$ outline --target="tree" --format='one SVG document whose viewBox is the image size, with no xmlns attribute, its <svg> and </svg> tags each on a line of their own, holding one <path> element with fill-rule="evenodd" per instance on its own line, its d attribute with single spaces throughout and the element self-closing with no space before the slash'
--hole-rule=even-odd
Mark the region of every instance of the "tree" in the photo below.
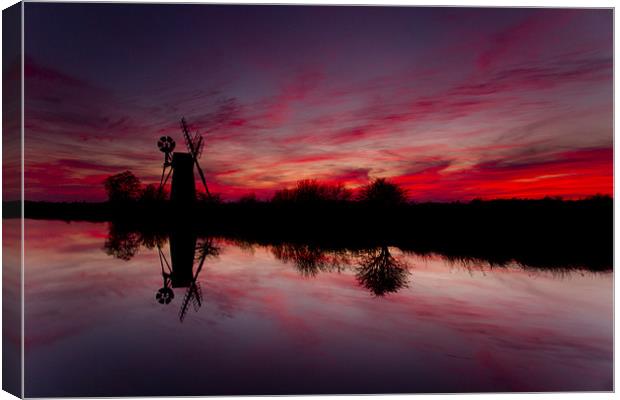
<svg viewBox="0 0 620 400">
<path fill-rule="evenodd" d="M 167 197 L 167 192 L 165 187 L 159 188 L 159 186 L 154 184 L 148 184 L 142 191 L 140 196 L 140 200 L 145 203 L 149 204 L 156 203 L 164 201 Z"/>
<path fill-rule="evenodd" d="M 256 204 L 258 201 L 255 193 L 250 193 L 243 196 L 239 199 L 239 203 L 242 204 Z"/>
<path fill-rule="evenodd" d="M 215 205 L 222 204 L 223 200 L 221 195 L 217 193 L 212 193 L 208 196 L 207 194 L 202 192 L 198 192 L 196 195 L 197 199 L 198 202 L 202 204 L 210 204 Z"/>
<path fill-rule="evenodd" d="M 104 181 L 104 186 L 108 196 L 108 200 L 111 202 L 118 203 L 134 201 L 138 200 L 142 193 L 141 181 L 130 171 L 123 171 L 125 172 L 110 176 Z"/>
<path fill-rule="evenodd" d="M 391 182 L 384 178 L 379 178 L 361 188 L 359 195 L 359 200 L 366 203 L 377 206 L 394 206 L 404 204 L 407 202 L 407 197 L 406 190 L 396 184 Z"/>
<path fill-rule="evenodd" d="M 291 201 L 303 203 L 313 203 L 329 201 L 344 201 L 349 199 L 351 195 L 351 191 L 345 188 L 342 184 L 332 185 L 319 182 L 313 179 L 297 181 L 295 188 L 279 190 L 274 194 L 273 201 L 279 202 L 286 201 Z"/>
<path fill-rule="evenodd" d="M 389 293 L 394 293 L 407 285 L 409 271 L 406 263 L 395 258 L 391 255 L 387 246 L 381 246 L 380 248 L 368 250 L 362 258 L 360 262 L 360 266 L 357 270 L 356 275 L 358 282 L 376 296 L 383 296 Z"/>
</svg>

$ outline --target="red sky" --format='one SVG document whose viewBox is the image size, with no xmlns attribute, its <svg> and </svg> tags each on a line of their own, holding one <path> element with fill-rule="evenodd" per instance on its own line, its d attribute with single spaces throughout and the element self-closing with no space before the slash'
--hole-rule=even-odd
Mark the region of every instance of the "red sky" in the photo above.
<svg viewBox="0 0 620 400">
<path fill-rule="evenodd" d="M 130 169 L 145 183 L 158 183 L 163 157 L 156 147 L 157 137 L 170 134 L 183 147 L 178 121 L 182 115 L 205 136 L 206 146 L 201 162 L 211 189 L 229 200 L 253 192 L 265 199 L 277 189 L 293 185 L 296 180 L 312 178 L 357 187 L 376 177 L 388 177 L 408 188 L 411 199 L 443 201 L 485 198 L 564 196 L 570 198 L 613 193 L 612 61 L 612 10 L 317 7 L 281 7 L 27 3 L 26 8 L 25 122 L 26 142 L 26 200 L 104 200 L 103 178 Z"/>
</svg>

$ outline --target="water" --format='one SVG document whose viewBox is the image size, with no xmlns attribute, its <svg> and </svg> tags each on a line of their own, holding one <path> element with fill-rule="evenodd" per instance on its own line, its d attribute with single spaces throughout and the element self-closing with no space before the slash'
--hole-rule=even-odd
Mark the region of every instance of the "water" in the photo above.
<svg viewBox="0 0 620 400">
<path fill-rule="evenodd" d="M 612 390 L 612 317 L 613 273 L 576 269 L 547 271 L 514 265 L 492 267 L 484 262 L 450 262 L 440 255 L 420 256 L 389 247 L 367 250 L 320 251 L 309 246 L 257 245 L 221 238 L 206 240 L 181 233 L 170 240 L 116 234 L 109 238 L 109 224 L 27 220 L 25 224 L 25 378 L 26 396 L 87 396 L 261 394 L 380 393 Z M 192 261 L 194 241 L 199 248 L 192 270 L 185 266 Z M 181 311 L 188 289 L 191 293 L 186 312 Z M 203 266 L 197 274 L 201 254 L 205 254 Z M 157 242 L 165 259 L 161 266 Z M 165 305 L 170 289 L 175 296 Z M 175 262 L 170 272 L 165 263 Z"/>
</svg>

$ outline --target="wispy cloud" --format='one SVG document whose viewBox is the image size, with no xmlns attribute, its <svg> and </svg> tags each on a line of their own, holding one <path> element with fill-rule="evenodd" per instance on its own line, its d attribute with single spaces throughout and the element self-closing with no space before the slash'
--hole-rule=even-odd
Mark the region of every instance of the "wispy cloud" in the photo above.
<svg viewBox="0 0 620 400">
<path fill-rule="evenodd" d="M 315 178 L 358 186 L 375 177 L 393 177 L 408 187 L 414 197 L 441 200 L 465 198 L 556 195 L 577 196 L 613 191 L 608 152 L 612 149 L 612 77 L 611 24 L 606 13 L 569 10 L 458 11 L 459 19 L 446 10 L 430 14 L 431 25 L 420 24 L 412 31 L 411 24 L 392 15 L 392 25 L 378 33 L 382 41 L 375 42 L 344 35 L 339 24 L 327 24 L 319 36 L 333 38 L 331 43 L 314 43 L 312 32 L 293 31 L 292 38 L 278 34 L 278 21 L 272 21 L 273 33 L 254 31 L 250 22 L 244 27 L 257 38 L 238 36 L 202 48 L 187 42 L 197 61 L 168 70 L 145 65 L 145 76 L 131 75 L 136 68 L 126 67 L 129 75 L 106 80 L 90 73 L 101 68 L 94 60 L 81 60 L 82 74 L 31 45 L 26 60 L 26 196 L 33 199 L 100 200 L 104 198 L 100 177 L 130 168 L 145 182 L 158 181 L 162 159 L 154 144 L 159 135 L 173 135 L 182 151 L 178 119 L 185 115 L 193 129 L 205 134 L 205 152 L 201 161 L 210 184 L 229 199 L 251 192 L 267 195 L 300 179 Z M 593 156 L 578 164 L 575 159 L 591 153 L 596 148 L 604 163 Z M 355 25 L 345 28 L 360 34 L 375 28 Z M 312 58 L 299 52 L 298 43 L 306 43 Z M 424 32 L 427 37 L 410 36 L 416 32 Z"/>
</svg>

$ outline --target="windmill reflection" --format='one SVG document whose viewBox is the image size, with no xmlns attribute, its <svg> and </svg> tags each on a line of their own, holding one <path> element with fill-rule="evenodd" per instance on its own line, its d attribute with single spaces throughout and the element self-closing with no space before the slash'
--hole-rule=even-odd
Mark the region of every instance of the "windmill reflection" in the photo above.
<svg viewBox="0 0 620 400">
<path fill-rule="evenodd" d="M 405 262 L 392 256 L 387 246 L 384 245 L 378 248 L 365 251 L 360 260 L 360 265 L 357 269 L 356 274 L 356 278 L 361 285 L 369 290 L 376 296 L 383 296 L 389 293 L 394 293 L 402 288 L 407 286 L 408 276 L 409 275 L 408 266 Z"/>
<path fill-rule="evenodd" d="M 219 249 L 210 238 L 204 240 L 197 244 L 197 238 L 194 232 L 184 230 L 170 233 L 170 263 L 161 245 L 157 245 L 163 282 L 163 286 L 158 290 L 155 296 L 157 301 L 161 304 L 170 304 L 174 298 L 174 288 L 186 288 L 179 313 L 179 320 L 183 321 L 191 305 L 194 310 L 198 311 L 203 302 L 201 289 L 198 277 L 207 258 L 219 255 Z M 198 265 L 194 271 L 194 264 Z"/>
<path fill-rule="evenodd" d="M 156 292 L 155 298 L 159 304 L 166 305 L 172 303 L 175 297 L 175 290 L 186 288 L 179 313 L 179 319 L 183 321 L 190 307 L 197 311 L 203 303 L 202 294 L 198 277 L 207 258 L 219 256 L 220 250 L 214 243 L 213 238 L 198 239 L 196 232 L 186 229 L 176 229 L 166 234 L 160 231 L 146 230 L 137 231 L 121 224 L 110 224 L 108 236 L 105 242 L 103 249 L 107 254 L 125 261 L 131 260 L 139 251 L 142 246 L 148 249 L 157 249 L 163 282 L 162 287 Z M 165 250 L 166 238 L 169 243 L 169 255 Z"/>
<path fill-rule="evenodd" d="M 157 246 L 161 268 L 161 271 L 163 279 L 163 286 L 158 291 L 156 295 L 156 300 L 161 304 L 169 304 L 174 297 L 174 292 L 171 287 L 171 279 L 172 269 L 161 248 L 161 246 Z M 166 266 L 164 269 L 164 265 Z"/>
<path fill-rule="evenodd" d="M 211 238 L 199 238 L 195 231 L 180 228 L 165 234 L 161 232 L 143 231 L 138 232 L 117 227 L 111 224 L 109 234 L 104 246 L 106 253 L 122 260 L 130 260 L 139 250 L 141 246 L 151 249 L 157 248 L 163 284 L 156 292 L 155 298 L 158 303 L 165 305 L 173 303 L 179 289 L 186 289 L 182 300 L 178 318 L 183 321 L 190 307 L 197 311 L 204 303 L 198 277 L 207 258 L 219 256 L 220 250 Z M 394 293 L 407 286 L 410 273 L 408 264 L 397 256 L 392 255 L 387 245 L 366 249 L 334 248 L 326 249 L 316 244 L 280 242 L 267 245 L 274 257 L 284 263 L 292 263 L 299 273 L 306 278 L 316 277 L 319 273 L 340 272 L 347 269 L 355 271 L 355 276 L 359 285 L 379 297 Z M 252 249 L 252 242 L 234 239 L 236 245 Z M 165 251 L 166 238 L 169 243 L 169 252 Z"/>
</svg>

